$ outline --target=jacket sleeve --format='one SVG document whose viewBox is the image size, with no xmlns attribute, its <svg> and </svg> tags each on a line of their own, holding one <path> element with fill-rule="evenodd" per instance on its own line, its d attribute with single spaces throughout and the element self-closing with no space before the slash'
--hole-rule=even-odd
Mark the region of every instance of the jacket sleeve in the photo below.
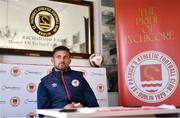
<svg viewBox="0 0 180 118">
<path fill-rule="evenodd" d="M 93 91 L 88 83 L 85 79 L 84 77 L 85 82 L 84 80 L 84 94 L 83 92 L 85 103 L 85 107 L 99 107 L 99 105 L 97 101 L 96 97 Z"/>
<path fill-rule="evenodd" d="M 37 96 L 37 105 L 38 109 L 49 109 L 50 107 L 50 100 L 48 92 L 42 81 L 41 81 L 38 87 Z"/>
</svg>

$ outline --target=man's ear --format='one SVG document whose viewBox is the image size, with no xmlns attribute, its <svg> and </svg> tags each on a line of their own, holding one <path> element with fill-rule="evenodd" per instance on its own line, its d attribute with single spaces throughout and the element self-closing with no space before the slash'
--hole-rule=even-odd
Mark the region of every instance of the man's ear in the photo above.
<svg viewBox="0 0 180 118">
<path fill-rule="evenodd" d="M 71 59 L 70 57 L 69 64 L 71 63 Z"/>
</svg>

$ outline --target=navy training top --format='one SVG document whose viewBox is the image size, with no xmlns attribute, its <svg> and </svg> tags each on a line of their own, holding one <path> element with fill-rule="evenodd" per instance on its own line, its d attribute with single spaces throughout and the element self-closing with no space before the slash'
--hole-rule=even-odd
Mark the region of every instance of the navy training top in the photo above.
<svg viewBox="0 0 180 118">
<path fill-rule="evenodd" d="M 39 84 L 37 94 L 37 103 L 38 109 L 47 109 L 58 108 L 62 108 L 69 103 L 73 102 L 77 103 L 80 102 L 83 106 L 84 107 L 99 107 L 97 100 L 91 88 L 88 83 L 82 75 L 81 72 L 75 71 L 70 69 L 70 68 L 66 71 L 62 73 L 59 71 L 57 71 L 53 68 L 51 73 L 41 79 L 41 81 Z M 64 82 L 63 84 L 63 80 L 64 78 Z M 68 96 L 69 93 L 69 98 Z"/>
</svg>

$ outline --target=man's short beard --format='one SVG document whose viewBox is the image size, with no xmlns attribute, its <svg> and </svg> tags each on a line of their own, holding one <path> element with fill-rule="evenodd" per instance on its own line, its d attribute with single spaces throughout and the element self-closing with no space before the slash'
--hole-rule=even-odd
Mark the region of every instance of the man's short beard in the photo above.
<svg viewBox="0 0 180 118">
<path fill-rule="evenodd" d="M 57 70 L 62 71 L 63 71 L 63 72 L 68 70 L 68 67 L 66 67 L 62 69 L 61 69 L 57 67 L 55 67 Z"/>
</svg>

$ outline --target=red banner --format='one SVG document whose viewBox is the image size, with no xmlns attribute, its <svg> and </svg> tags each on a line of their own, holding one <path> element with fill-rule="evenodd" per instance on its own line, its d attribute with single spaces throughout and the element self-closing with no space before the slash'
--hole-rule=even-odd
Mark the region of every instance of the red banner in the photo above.
<svg viewBox="0 0 180 118">
<path fill-rule="evenodd" d="M 127 106 L 138 106 L 147 105 L 154 106 L 162 104 L 173 104 L 180 107 L 180 97 L 179 90 L 180 92 L 179 79 L 180 57 L 180 17 L 179 10 L 180 12 L 180 1 L 178 0 L 138 0 L 115 0 L 116 31 L 117 35 L 117 45 L 118 69 L 119 91 L 119 99 L 120 105 Z"/>
</svg>

